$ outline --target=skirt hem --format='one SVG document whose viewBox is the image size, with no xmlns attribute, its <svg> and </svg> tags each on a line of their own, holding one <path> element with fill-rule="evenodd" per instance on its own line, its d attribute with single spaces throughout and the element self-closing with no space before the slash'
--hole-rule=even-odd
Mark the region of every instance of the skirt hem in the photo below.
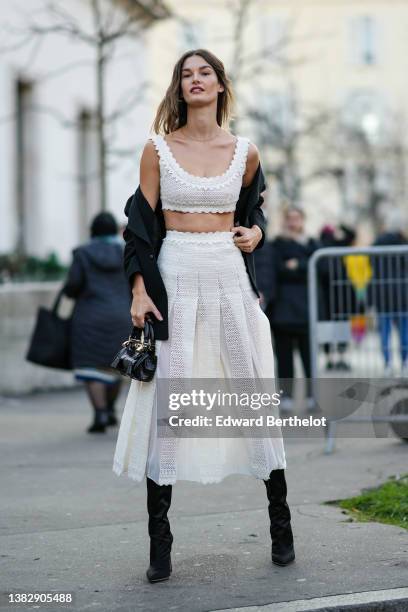
<svg viewBox="0 0 408 612">
<path fill-rule="evenodd" d="M 159 482 L 155 481 L 159 486 L 168 485 L 174 485 L 178 482 L 184 481 L 193 482 L 200 484 L 216 484 L 220 483 L 229 476 L 234 475 L 239 475 L 252 476 L 260 480 L 269 480 L 270 472 L 275 470 L 287 468 L 286 462 L 280 462 L 277 467 L 272 468 L 268 473 L 261 474 L 248 473 L 247 471 L 243 471 L 238 468 L 223 475 L 218 477 L 211 477 L 199 479 L 191 478 L 179 478 L 159 479 Z M 142 475 L 141 471 L 125 470 L 121 464 L 115 462 L 113 466 L 113 472 L 118 476 L 125 474 L 127 475 L 129 479 L 140 482 L 147 476 L 145 471 Z"/>
</svg>

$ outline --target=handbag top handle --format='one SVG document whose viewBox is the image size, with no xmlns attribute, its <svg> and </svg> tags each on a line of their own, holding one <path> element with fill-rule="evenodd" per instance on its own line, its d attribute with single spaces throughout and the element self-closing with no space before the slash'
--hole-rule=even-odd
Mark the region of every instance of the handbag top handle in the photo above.
<svg viewBox="0 0 408 612">
<path fill-rule="evenodd" d="M 155 342 L 154 337 L 154 332 L 152 323 L 150 319 L 146 318 L 144 328 L 139 328 L 134 325 L 131 334 L 131 338 L 138 340 L 139 341 L 150 342 L 153 346 Z M 141 339 L 143 334 L 143 341 Z"/>
<path fill-rule="evenodd" d="M 58 292 L 56 296 L 51 310 L 55 314 L 57 313 L 62 297 L 64 294 L 64 287 L 62 287 Z"/>
</svg>

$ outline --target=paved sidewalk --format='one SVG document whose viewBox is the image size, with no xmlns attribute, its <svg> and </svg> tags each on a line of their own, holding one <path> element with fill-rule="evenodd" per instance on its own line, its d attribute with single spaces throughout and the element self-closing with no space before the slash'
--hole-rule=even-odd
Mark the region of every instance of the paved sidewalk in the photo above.
<svg viewBox="0 0 408 612">
<path fill-rule="evenodd" d="M 394 474 L 408 471 L 408 445 L 393 437 L 379 439 L 339 438 L 333 456 L 323 455 L 323 439 L 286 439 L 288 489 L 297 558 L 294 564 L 282 569 L 271 564 L 265 488 L 262 482 L 249 477 L 231 476 L 218 486 L 181 482 L 175 486 L 170 516 L 174 538 L 172 578 L 166 583 L 150 585 L 145 580 L 148 552 L 145 485 L 132 482 L 125 476 L 118 478 L 112 471 L 112 460 L 117 430 L 113 429 L 105 436 L 91 436 L 85 433 L 91 414 L 83 392 L 78 390 L 35 395 L 25 399 L 0 399 L 1 457 L 0 591 L 47 591 L 51 589 L 74 592 L 75 610 L 128 611 L 179 610 L 193 612 L 262 605 L 408 587 L 408 532 L 400 528 L 381 524 L 352 522 L 336 507 L 321 505 L 321 502 L 357 494 L 364 487 L 374 486 Z M 287 603 L 269 610 L 302 610 Z M 66 606 L 48 605 L 46 610 L 61 610 Z"/>
</svg>

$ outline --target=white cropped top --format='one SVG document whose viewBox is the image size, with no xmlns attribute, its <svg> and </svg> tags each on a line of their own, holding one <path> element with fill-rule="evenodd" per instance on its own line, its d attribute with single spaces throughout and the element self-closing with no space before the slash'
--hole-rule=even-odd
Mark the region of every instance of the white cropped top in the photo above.
<svg viewBox="0 0 408 612">
<path fill-rule="evenodd" d="M 249 143 L 249 138 L 237 136 L 234 155 L 228 168 L 222 175 L 207 177 L 201 177 L 188 173 L 178 163 L 164 137 L 158 133 L 150 138 L 153 142 L 159 156 L 160 172 L 160 196 L 163 209 L 185 212 L 231 212 L 235 211 L 242 183 L 242 179 L 245 172 Z"/>
</svg>

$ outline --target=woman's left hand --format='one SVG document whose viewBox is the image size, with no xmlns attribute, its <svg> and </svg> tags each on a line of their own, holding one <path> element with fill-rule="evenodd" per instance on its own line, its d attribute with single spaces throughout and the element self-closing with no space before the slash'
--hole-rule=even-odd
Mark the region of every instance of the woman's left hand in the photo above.
<svg viewBox="0 0 408 612">
<path fill-rule="evenodd" d="M 257 245 L 260 241 L 262 237 L 262 232 L 258 225 L 254 225 L 250 228 L 243 226 L 239 226 L 231 228 L 234 234 L 239 233 L 239 236 L 234 236 L 234 241 L 236 245 L 240 250 L 244 252 L 251 253 L 255 249 Z"/>
</svg>

